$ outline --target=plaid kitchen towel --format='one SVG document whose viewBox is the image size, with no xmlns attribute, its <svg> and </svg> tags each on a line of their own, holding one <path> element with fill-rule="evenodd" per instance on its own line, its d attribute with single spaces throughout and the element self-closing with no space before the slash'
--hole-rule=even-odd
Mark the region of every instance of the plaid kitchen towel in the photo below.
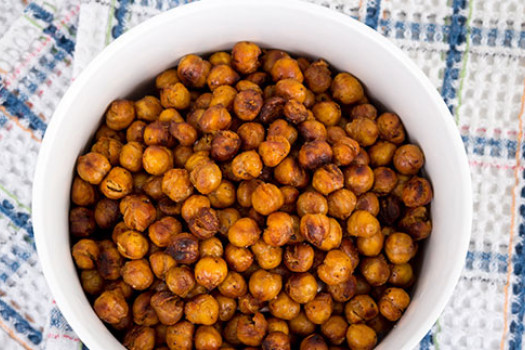
<svg viewBox="0 0 525 350">
<path fill-rule="evenodd" d="M 474 216 L 472 238 L 463 273 L 452 298 L 438 321 L 419 345 L 419 349 L 505 349 L 518 350 L 524 348 L 525 284 L 525 151 L 523 145 L 523 125 L 525 98 L 525 3 L 520 0 L 309 0 L 362 21 L 393 41 L 419 65 L 442 95 L 456 121 L 469 157 L 473 182 Z M 4 0 L 0 2 L 0 326 L 0 349 L 71 349 L 83 347 L 54 304 L 45 284 L 34 248 L 30 206 L 31 181 L 41 139 L 55 107 L 73 78 L 109 43 L 130 28 L 162 11 L 184 4 L 183 0 L 49 0 L 44 1 Z"/>
</svg>

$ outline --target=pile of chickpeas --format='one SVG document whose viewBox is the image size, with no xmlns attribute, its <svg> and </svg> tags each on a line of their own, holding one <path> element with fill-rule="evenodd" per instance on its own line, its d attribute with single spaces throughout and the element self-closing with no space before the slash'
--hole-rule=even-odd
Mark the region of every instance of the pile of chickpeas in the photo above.
<svg viewBox="0 0 525 350">
<path fill-rule="evenodd" d="M 70 229 L 72 237 L 72 255 L 79 270 L 81 283 L 96 312 L 128 349 L 212 350 L 217 349 L 344 349 L 361 350 L 372 349 L 407 309 L 410 299 L 407 289 L 415 282 L 413 261 L 420 242 L 432 232 L 428 206 L 432 198 L 431 183 L 420 174 L 425 158 L 419 146 L 409 143 L 401 119 L 393 113 L 380 113 L 369 101 L 360 82 L 348 72 L 336 72 L 322 59 L 295 58 L 282 50 L 263 50 L 251 42 L 237 42 L 231 52 L 217 52 L 204 58 L 189 53 L 175 67 L 156 76 L 156 90 L 138 101 L 116 100 L 108 107 L 103 125 L 97 131 L 90 151 L 78 158 L 71 192 Z"/>
</svg>

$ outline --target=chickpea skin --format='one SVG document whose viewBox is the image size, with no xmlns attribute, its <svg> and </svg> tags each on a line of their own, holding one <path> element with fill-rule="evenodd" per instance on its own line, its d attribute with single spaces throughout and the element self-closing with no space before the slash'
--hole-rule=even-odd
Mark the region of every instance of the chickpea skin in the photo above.
<svg viewBox="0 0 525 350">
<path fill-rule="evenodd" d="M 111 165 L 108 159 L 104 155 L 97 153 L 91 152 L 79 157 L 77 164 L 77 172 L 81 179 L 91 184 L 95 185 L 99 185 L 111 168 Z"/>
<path fill-rule="evenodd" d="M 384 317 L 390 321 L 397 321 L 402 315 L 405 310 L 408 306 L 410 302 L 410 297 L 403 289 L 399 288 L 389 288 L 385 290 L 378 303 L 380 312 Z"/>
<path fill-rule="evenodd" d="M 72 249 L 72 253 L 74 260 L 76 264 L 79 269 L 87 270 L 95 268 L 96 262 L 100 254 L 100 250 L 96 242 L 90 239 L 82 239 L 74 245 Z"/>
</svg>

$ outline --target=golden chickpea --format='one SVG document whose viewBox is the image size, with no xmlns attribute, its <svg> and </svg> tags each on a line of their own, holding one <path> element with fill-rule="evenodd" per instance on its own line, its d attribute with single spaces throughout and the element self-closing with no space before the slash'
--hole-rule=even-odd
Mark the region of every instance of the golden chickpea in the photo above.
<svg viewBox="0 0 525 350">
<path fill-rule="evenodd" d="M 333 192 L 340 189 L 344 187 L 344 176 L 342 172 L 336 165 L 332 164 L 327 164 L 317 169 L 314 173 L 312 180 L 312 186 L 319 192 L 324 195 L 328 195 Z"/>
<path fill-rule="evenodd" d="M 141 195 L 130 195 L 122 199 L 119 206 L 125 223 L 131 229 L 142 232 L 146 230 L 149 225 L 155 221 L 157 212 L 151 201 L 147 196 Z"/>
<path fill-rule="evenodd" d="M 154 276 L 149 265 L 148 261 L 145 259 L 139 259 L 126 262 L 121 270 L 121 274 L 124 281 L 131 286 L 134 290 L 145 290 L 152 284 L 154 280 Z"/>
<path fill-rule="evenodd" d="M 373 286 L 380 286 L 384 284 L 388 281 L 391 272 L 387 262 L 385 258 L 381 255 L 375 257 L 369 257 L 362 260 L 360 264 L 360 269 L 361 273 L 366 280 L 369 285 Z"/>
<path fill-rule="evenodd" d="M 268 216 L 266 221 L 267 227 L 263 233 L 263 238 L 266 243 L 272 246 L 281 246 L 285 245 L 293 234 L 293 222 L 292 218 L 289 214 L 282 212 L 274 212 Z"/>
<path fill-rule="evenodd" d="M 122 143 L 125 139 L 123 133 L 112 129 L 107 126 L 106 124 L 102 124 L 97 130 L 95 134 L 95 141 L 97 141 L 105 137 L 110 138 L 112 138 Z"/>
<path fill-rule="evenodd" d="M 334 300 L 337 302 L 343 303 L 349 300 L 356 294 L 357 290 L 357 284 L 355 276 L 351 276 L 348 280 L 344 282 L 332 285 L 328 285 L 327 288 L 328 291 Z"/>
<path fill-rule="evenodd" d="M 259 346 L 263 339 L 266 334 L 268 325 L 264 315 L 260 313 L 256 313 L 255 315 L 243 315 L 239 317 L 237 324 L 237 336 L 240 342 L 246 345 L 251 346 Z"/>
<path fill-rule="evenodd" d="M 235 44 L 232 50 L 232 61 L 231 61 L 233 68 L 242 74 L 248 74 L 252 73 L 256 71 L 260 64 L 258 58 L 262 51 L 255 43 L 244 41 Z"/>
<path fill-rule="evenodd" d="M 299 244 L 286 246 L 284 257 L 284 262 L 286 266 L 290 271 L 297 272 L 306 272 L 312 267 L 314 258 L 314 250 L 309 244 L 305 243 Z"/>
<path fill-rule="evenodd" d="M 356 197 L 352 191 L 343 188 L 333 192 L 329 195 L 327 200 L 328 212 L 329 215 L 338 219 L 345 220 L 351 215 L 355 208 L 357 200 Z"/>
<path fill-rule="evenodd" d="M 218 208 L 226 208 L 232 206 L 235 202 L 236 197 L 236 193 L 235 186 L 230 182 L 226 180 L 222 180 L 219 186 L 213 191 L 208 194 L 209 201 L 213 207 Z"/>
<path fill-rule="evenodd" d="M 170 350 L 191 350 L 193 347 L 193 343 L 194 325 L 187 321 L 180 321 L 180 322 L 172 326 L 167 327 L 166 336 L 166 343 Z"/>
<path fill-rule="evenodd" d="M 385 167 L 379 167 L 374 169 L 374 184 L 372 189 L 377 195 L 382 196 L 389 194 L 395 187 L 397 183 L 397 178 L 396 174 L 392 169 Z"/>
<path fill-rule="evenodd" d="M 428 204 L 431 202 L 433 195 L 431 186 L 428 180 L 420 177 L 415 176 L 406 183 L 403 190 L 402 195 L 402 199 L 405 205 L 410 208 L 423 206 Z"/>
<path fill-rule="evenodd" d="M 186 298 L 189 292 L 194 288 L 195 284 L 194 274 L 191 269 L 185 266 L 174 266 L 168 270 L 165 275 L 166 279 L 166 283 L 170 291 L 176 295 L 182 298 Z"/>
<path fill-rule="evenodd" d="M 183 168 L 187 161 L 193 153 L 193 151 L 192 147 L 179 145 L 175 147 L 173 151 L 174 165 L 177 168 Z"/>
<path fill-rule="evenodd" d="M 127 316 L 129 311 L 129 307 L 121 292 L 117 291 L 105 291 L 95 300 L 94 305 L 94 309 L 98 317 L 107 323 L 114 324 L 119 322 Z"/>
<path fill-rule="evenodd" d="M 120 254 L 125 257 L 131 259 L 142 259 L 146 254 L 148 252 L 149 246 L 148 240 L 141 234 L 135 231 L 129 230 L 119 235 L 117 239 L 117 243 L 118 249 Z"/>
<path fill-rule="evenodd" d="M 162 191 L 162 176 L 149 176 L 144 183 L 142 188 L 144 193 L 148 195 L 150 197 L 156 200 L 159 200 L 165 196 L 165 195 Z"/>
<path fill-rule="evenodd" d="M 135 107 L 133 101 L 123 100 L 114 100 L 111 104 L 105 116 L 106 120 L 106 125 L 110 128 L 117 131 L 122 130 L 126 128 L 132 123 L 135 118 Z"/>
<path fill-rule="evenodd" d="M 235 97 L 233 104 L 233 108 L 234 112 L 239 119 L 246 121 L 250 121 L 256 118 L 262 108 L 263 104 L 263 99 L 262 94 L 254 90 L 248 89 L 239 92 Z"/>
<path fill-rule="evenodd" d="M 389 288 L 385 290 L 378 303 L 380 312 L 384 317 L 390 321 L 397 321 L 402 315 L 405 310 L 408 306 L 410 302 L 410 297 L 403 289 L 399 288 Z"/>
<path fill-rule="evenodd" d="M 300 304 L 293 300 L 283 291 L 274 299 L 270 300 L 268 304 L 269 309 L 271 314 L 275 317 L 285 320 L 291 320 L 295 318 L 299 315 L 300 309 Z"/>
<path fill-rule="evenodd" d="M 153 294 L 153 291 L 148 291 L 137 296 L 137 297 L 133 303 L 132 312 L 133 310 L 133 320 L 136 324 L 146 326 L 152 326 L 158 323 L 159 321 L 157 314 L 151 305 L 151 298 Z"/>
<path fill-rule="evenodd" d="M 265 132 L 264 128 L 261 124 L 252 122 L 247 122 L 249 123 L 244 123 L 238 128 L 237 133 L 241 141 L 242 146 L 243 150 L 247 150 L 247 151 L 259 148 L 260 143 L 264 141 Z M 232 152 L 232 158 L 235 153 Z"/>
<path fill-rule="evenodd" d="M 190 196 L 193 192 L 193 188 L 188 171 L 184 169 L 172 169 L 165 172 L 163 176 L 162 183 L 162 191 L 172 200 L 176 202 L 180 202 L 184 200 Z"/>
<path fill-rule="evenodd" d="M 249 293 L 247 293 L 242 296 L 238 298 L 238 308 L 241 313 L 246 314 L 253 314 L 257 313 L 261 309 L 263 305 L 263 301 L 260 300 L 256 298 Z"/>
<path fill-rule="evenodd" d="M 137 142 L 130 142 L 123 146 L 120 154 L 119 161 L 121 166 L 132 172 L 136 172 L 142 170 L 142 164 L 143 148 L 141 143 Z"/>
<path fill-rule="evenodd" d="M 232 244 L 228 244 L 225 249 L 225 258 L 230 268 L 238 272 L 243 272 L 247 270 L 252 265 L 254 258 L 253 253 L 249 249 L 242 247 L 237 247 Z"/>
<path fill-rule="evenodd" d="M 283 79 L 279 80 L 275 86 L 275 91 L 276 95 L 283 98 L 287 100 L 294 100 L 301 104 L 305 101 L 306 95 L 306 90 L 305 86 L 295 79 L 291 78 L 286 78 L 288 79 Z"/>
<path fill-rule="evenodd" d="M 214 66 L 222 64 L 229 65 L 231 64 L 231 59 L 232 59 L 230 54 L 226 52 L 214 52 L 209 58 L 209 62 Z"/>
<path fill-rule="evenodd" d="M 223 322 L 229 321 L 234 315 L 237 309 L 237 304 L 235 300 L 236 299 L 226 297 L 221 294 L 218 294 L 214 296 L 219 304 L 219 320 Z"/>
<path fill-rule="evenodd" d="M 321 331 L 324 336 L 328 339 L 331 344 L 339 345 L 342 344 L 345 339 L 346 335 L 346 330 L 348 326 L 347 322 L 345 320 L 342 316 L 334 315 L 329 318 L 326 322 L 321 325 Z"/>
<path fill-rule="evenodd" d="M 104 288 L 104 281 L 102 277 L 97 270 L 83 270 L 80 275 L 81 282 L 83 290 L 87 293 L 91 295 L 100 295 Z"/>
<path fill-rule="evenodd" d="M 218 161 L 226 161 L 232 159 L 238 151 L 241 145 L 241 140 L 238 134 L 232 131 L 226 130 L 228 131 L 220 131 L 215 134 L 212 141 L 211 146 L 211 150 L 210 154 L 212 158 Z"/>
<path fill-rule="evenodd" d="M 154 175 L 161 175 L 168 171 L 169 169 L 173 168 L 173 156 L 171 150 L 163 146 L 152 145 L 147 147 L 144 151 L 142 158 L 142 164 L 144 168 L 149 174 Z"/>
<path fill-rule="evenodd" d="M 279 318 L 272 317 L 272 318 L 267 319 L 268 325 L 268 333 L 278 332 L 282 333 L 286 335 L 289 335 L 290 331 L 289 330 L 288 323 L 285 321 Z"/>
<path fill-rule="evenodd" d="M 325 197 L 317 192 L 313 191 L 308 191 L 303 193 L 299 196 L 296 204 L 297 210 L 297 214 L 302 217 L 307 214 L 326 214 L 328 211 L 328 203 Z"/>
<path fill-rule="evenodd" d="M 95 268 L 95 265 L 100 255 L 100 250 L 96 242 L 90 239 L 82 239 L 73 246 L 72 251 L 72 255 L 74 259 L 76 264 L 79 269 L 88 270 Z"/>
<path fill-rule="evenodd" d="M 379 135 L 378 131 L 378 127 L 375 121 L 368 118 L 359 117 L 354 119 L 349 123 L 345 126 L 345 130 L 350 137 L 358 142 L 361 146 L 365 147 L 373 145 L 376 141 Z"/>
<path fill-rule="evenodd" d="M 267 136 L 268 138 L 276 136 L 282 136 L 286 138 L 291 145 L 296 141 L 298 137 L 298 133 L 296 129 L 283 119 L 278 119 L 273 122 L 269 125 Z"/>
<path fill-rule="evenodd" d="M 365 323 L 371 320 L 377 316 L 379 312 L 377 305 L 371 297 L 367 295 L 357 295 L 345 305 L 345 314 L 346 318 L 350 324 Z"/>
<path fill-rule="evenodd" d="M 210 290 L 218 286 L 226 279 L 228 272 L 227 263 L 221 258 L 206 256 L 200 259 L 196 264 L 194 269 L 196 282 Z"/>
<path fill-rule="evenodd" d="M 122 149 L 122 143 L 114 138 L 102 137 L 92 146 L 91 151 L 97 153 L 104 155 L 109 161 L 111 165 L 118 165 L 119 161 L 119 157 Z"/>
<path fill-rule="evenodd" d="M 72 186 L 71 191 L 71 199 L 73 203 L 79 206 L 88 206 L 94 204 L 96 196 L 95 189 L 91 184 L 83 180 L 79 177 L 75 176 Z"/>
<path fill-rule="evenodd" d="M 153 350 L 155 346 L 155 331 L 153 328 L 145 326 L 135 326 L 129 330 L 126 334 L 124 338 L 123 344 L 127 349 L 134 350 Z"/>
<path fill-rule="evenodd" d="M 306 316 L 312 323 L 317 324 L 322 324 L 326 322 L 330 317 L 333 311 L 333 301 L 331 296 L 327 293 L 319 293 L 313 300 L 307 303 L 304 308 Z"/>
<path fill-rule="evenodd" d="M 254 272 L 250 277 L 249 284 L 249 288 L 250 292 L 253 296 L 261 301 L 266 301 L 270 300 L 274 298 L 278 295 L 282 288 L 282 278 L 280 275 L 276 274 L 261 269 Z"/>
<path fill-rule="evenodd" d="M 352 119 L 359 117 L 365 117 L 374 120 L 377 118 L 377 110 L 372 104 L 368 104 L 364 103 L 366 104 L 359 104 L 353 107 L 350 115 Z"/>
<path fill-rule="evenodd" d="M 303 350 L 328 350 L 328 346 L 322 336 L 318 335 L 320 334 L 312 334 L 308 336 L 308 337 L 301 341 L 300 348 L 298 349 Z"/>
<path fill-rule="evenodd" d="M 333 285 L 345 282 L 349 279 L 353 271 L 352 261 L 350 259 L 342 250 L 335 249 L 328 252 L 324 259 L 323 263 L 317 268 L 318 277 L 324 282 L 329 285 Z"/>
<path fill-rule="evenodd" d="M 249 180 L 255 178 L 259 176 L 262 170 L 263 164 L 259 155 L 254 151 L 247 151 L 238 155 L 233 159 L 232 166 L 232 170 L 234 175 L 240 179 Z"/>
<path fill-rule="evenodd" d="M 194 324 L 213 325 L 216 321 L 217 322 L 219 310 L 219 305 L 213 296 L 206 294 L 201 294 L 186 302 L 184 310 L 186 319 Z"/>
<path fill-rule="evenodd" d="M 156 88 L 160 90 L 164 88 L 169 85 L 175 84 L 175 83 L 179 82 L 177 71 L 174 69 L 167 69 L 158 75 L 155 82 L 156 84 Z"/>
<path fill-rule="evenodd" d="M 265 72 L 270 73 L 273 66 L 278 59 L 285 57 L 290 57 L 289 54 L 281 50 L 272 49 L 265 52 L 261 59 L 262 63 L 262 67 Z"/>
<path fill-rule="evenodd" d="M 156 121 L 150 123 L 145 127 L 143 136 L 144 142 L 146 145 L 150 146 L 154 145 L 167 147 L 169 148 L 174 146 L 175 141 L 169 130 L 170 122 Z"/>
<path fill-rule="evenodd" d="M 394 166 L 396 170 L 405 175 L 413 175 L 417 174 L 422 167 L 424 163 L 424 156 L 421 150 L 417 145 L 408 144 L 399 147 L 395 152 L 393 156 L 393 160 Z"/>
<path fill-rule="evenodd" d="M 262 343 L 262 350 L 290 350 L 291 348 L 290 343 L 290 339 L 287 334 L 280 332 L 270 332 L 270 330 L 268 334 Z"/>
<path fill-rule="evenodd" d="M 306 336 L 312 334 L 315 330 L 316 325 L 311 322 L 305 315 L 304 311 L 301 311 L 297 317 L 289 321 L 290 332 L 302 336 Z"/>
<path fill-rule="evenodd" d="M 376 194 L 372 192 L 368 192 L 359 196 L 357 200 L 356 206 L 356 210 L 361 210 L 369 212 L 371 215 L 376 216 L 378 215 L 380 209 L 379 205 L 379 200 Z"/>
<path fill-rule="evenodd" d="M 213 91 L 212 96 L 207 108 L 221 104 L 224 107 L 229 111 L 233 110 L 234 105 L 234 101 L 237 95 L 237 91 L 234 87 L 227 85 L 223 85 L 218 87 Z"/>
<path fill-rule="evenodd" d="M 280 189 L 283 195 L 284 201 L 284 203 L 280 210 L 287 213 L 292 214 L 290 213 L 295 213 L 296 207 L 296 203 L 298 199 L 299 195 L 299 191 L 297 188 L 290 186 L 282 186 L 284 187 L 280 187 Z"/>
<path fill-rule="evenodd" d="M 92 152 L 78 158 L 77 167 L 77 172 L 81 179 L 91 184 L 95 185 L 99 185 L 111 168 L 111 165 L 108 159 L 104 155 L 97 153 Z"/>
<path fill-rule="evenodd" d="M 323 141 L 314 141 L 303 144 L 299 152 L 298 159 L 301 166 L 307 169 L 313 170 L 331 162 L 333 154 L 333 152 L 330 146 L 327 142 Z"/>
<path fill-rule="evenodd" d="M 157 251 L 149 256 L 149 260 L 150 266 L 152 270 L 156 277 L 163 280 L 166 278 L 166 274 L 172 267 L 176 266 L 175 260 L 169 255 L 161 251 Z"/>
<path fill-rule="evenodd" d="M 322 102 L 318 102 L 313 106 L 312 111 L 316 119 L 328 127 L 329 126 L 334 126 L 338 124 L 341 118 L 341 109 L 339 105 L 335 102 L 331 101 L 326 101 Z"/>
<path fill-rule="evenodd" d="M 317 282 L 315 278 L 311 273 L 306 272 L 304 273 L 292 274 L 289 278 L 285 285 L 286 293 L 295 301 L 301 304 L 305 304 L 314 299 L 317 293 L 318 286 Z"/>
<path fill-rule="evenodd" d="M 242 275 L 234 271 L 229 271 L 227 275 L 223 281 L 218 287 L 219 292 L 224 296 L 230 298 L 237 298 L 242 296 L 246 294 L 248 290 L 247 284 Z"/>
<path fill-rule="evenodd" d="M 117 248 L 113 242 L 106 240 L 99 243 L 100 253 L 98 257 L 97 264 L 98 271 L 102 277 L 106 280 L 117 280 L 120 276 L 120 270 L 122 258 Z"/>
<path fill-rule="evenodd" d="M 392 161 L 394 154 L 396 152 L 396 145 L 390 142 L 386 141 L 379 141 L 372 145 L 368 151 L 370 159 L 370 164 L 374 167 L 380 167 L 389 165 Z"/>
<path fill-rule="evenodd" d="M 256 188 L 252 194 L 252 205 L 255 210 L 259 213 L 263 215 L 268 215 L 278 210 L 284 203 L 284 198 L 279 188 L 273 184 L 267 183 L 263 183 Z"/>
<path fill-rule="evenodd" d="M 346 336 L 348 347 L 352 350 L 372 350 L 377 343 L 377 337 L 376 333 L 373 329 L 366 325 L 362 324 L 353 324 L 348 327 L 346 332 Z"/>
<path fill-rule="evenodd" d="M 90 235 L 95 232 L 96 226 L 96 222 L 94 218 L 94 214 L 92 210 L 87 208 L 82 207 L 78 207 L 71 210 L 69 216 L 69 228 L 71 234 L 77 237 L 86 237 Z"/>
<path fill-rule="evenodd" d="M 134 193 L 138 194 L 142 194 L 146 192 L 144 190 L 144 185 L 145 185 L 147 181 L 151 176 L 144 172 L 139 172 L 132 175 L 133 177 L 133 183 Z"/>
<path fill-rule="evenodd" d="M 218 350 L 222 345 L 222 337 L 219 332 L 212 326 L 199 326 L 195 334 L 195 340 L 194 338 L 195 346 L 196 350 Z"/>
<path fill-rule="evenodd" d="M 222 85 L 234 85 L 240 78 L 239 74 L 228 65 L 226 64 L 220 64 L 212 67 L 212 68 L 207 78 L 207 84 L 211 91 L 215 90 L 218 87 Z"/>
<path fill-rule="evenodd" d="M 299 124 L 298 128 L 300 133 L 302 137 L 306 142 L 319 141 L 325 141 L 327 138 L 327 131 L 325 125 L 320 122 L 316 120 L 307 120 Z"/>
<path fill-rule="evenodd" d="M 274 176 L 277 181 L 282 184 L 287 185 L 294 187 L 304 187 L 308 184 L 309 176 L 307 172 L 302 168 L 294 157 L 286 157 L 274 170 Z"/>
<path fill-rule="evenodd" d="M 380 232 L 380 226 L 379 222 L 373 215 L 366 211 L 362 210 L 355 210 L 347 221 L 347 230 L 349 234 L 354 236 L 361 237 L 370 237 Z"/>
<path fill-rule="evenodd" d="M 205 196 L 199 195 L 192 195 L 186 199 L 183 203 L 181 210 L 181 214 L 184 220 L 189 224 L 190 220 L 198 214 L 201 208 L 210 208 L 211 204 L 209 199 Z"/>
<path fill-rule="evenodd" d="M 212 133 L 217 131 L 222 130 L 228 129 L 231 125 L 232 120 L 231 116 L 225 107 L 221 104 L 212 106 L 207 109 L 199 120 L 198 125 L 201 130 L 206 133 Z"/>
<path fill-rule="evenodd" d="M 205 86 L 207 77 L 209 73 L 211 68 L 211 64 L 207 61 L 196 55 L 192 54 L 185 56 L 181 59 L 177 68 L 177 73 L 178 77 L 183 84 L 187 86 L 197 88 L 201 88 Z"/>
<path fill-rule="evenodd" d="M 417 251 L 417 246 L 409 235 L 405 233 L 397 232 L 389 235 L 386 240 L 385 245 L 385 253 L 390 261 L 395 264 L 401 264 L 406 263 L 413 257 L 414 257 Z"/>
<path fill-rule="evenodd" d="M 360 253 L 365 256 L 376 256 L 380 253 L 383 248 L 384 239 L 384 235 L 382 232 L 378 232 L 378 233 L 372 236 L 368 237 L 357 237 L 357 247 Z"/>
<path fill-rule="evenodd" d="M 106 284 L 105 289 L 107 291 L 117 291 L 123 295 L 125 299 L 129 299 L 132 295 L 133 294 L 133 290 L 131 286 L 126 283 L 122 280 L 115 280 Z"/>
<path fill-rule="evenodd" d="M 197 139 L 197 130 L 193 126 L 188 123 L 184 122 L 176 122 L 172 121 L 170 124 L 170 132 L 173 137 L 178 141 L 180 145 L 185 146 L 190 146 L 194 144 Z"/>
<path fill-rule="evenodd" d="M 422 207 L 409 208 L 399 222 L 399 226 L 402 230 L 411 235 L 412 238 L 417 241 L 427 238 L 430 234 L 432 229 L 432 224 L 429 217 L 429 213 L 426 207 L 420 206 Z"/>
<path fill-rule="evenodd" d="M 297 80 L 300 83 L 302 83 L 304 79 L 303 73 L 302 73 L 297 61 L 295 59 L 288 57 L 283 57 L 277 60 L 276 60 L 271 69 L 270 73 L 274 82 L 278 82 L 280 80 L 289 78 Z"/>
<path fill-rule="evenodd" d="M 172 236 L 176 235 L 182 232 L 182 224 L 176 219 L 170 216 L 166 216 L 155 222 L 149 226 L 148 231 L 148 235 L 150 239 L 153 243 L 159 247 L 167 247 L 171 241 Z"/>
<path fill-rule="evenodd" d="M 254 244 L 259 239 L 261 232 L 260 228 L 254 220 L 250 218 L 241 218 L 232 225 L 228 231 L 228 239 L 234 246 L 239 247 L 248 247 Z"/>
<path fill-rule="evenodd" d="M 351 165 L 360 166 L 368 166 L 370 162 L 370 159 L 368 154 L 364 148 L 360 148 L 359 152 L 358 153 L 351 163 Z"/>
<path fill-rule="evenodd" d="M 245 80 L 242 82 L 251 82 L 255 84 L 259 87 L 259 89 L 269 81 L 269 75 L 265 72 L 257 71 L 247 76 Z M 238 91 L 241 91 L 245 89 L 244 86 L 237 84 L 236 87 Z M 256 90 L 259 91 L 251 86 L 252 85 L 246 85 L 247 88 L 251 88 Z"/>
<path fill-rule="evenodd" d="M 282 136 L 271 136 L 265 141 L 261 143 L 258 148 L 259 153 L 265 166 L 270 167 L 276 167 L 281 161 L 287 157 L 289 153 L 291 148 L 290 144 L 286 138 Z"/>
<path fill-rule="evenodd" d="M 190 106 L 191 98 L 190 93 L 186 87 L 181 83 L 177 83 L 166 86 L 160 92 L 160 97 L 161 103 L 164 108 L 174 108 L 180 110 L 186 109 Z"/>
<path fill-rule="evenodd" d="M 145 96 L 145 97 L 135 102 L 135 109 L 137 118 L 143 120 L 150 122 L 156 120 L 162 111 L 162 106 L 158 98 L 151 96 Z"/>
<path fill-rule="evenodd" d="M 206 195 L 211 193 L 217 189 L 221 185 L 222 177 L 222 173 L 218 165 L 211 161 L 203 162 L 200 164 L 190 172 L 190 180 L 194 187 L 201 193 Z"/>
<path fill-rule="evenodd" d="M 401 287 L 409 287 L 413 283 L 415 279 L 413 270 L 411 265 L 407 263 L 403 263 L 401 264 L 395 264 L 391 266 L 391 274 L 388 282 L 396 286 Z"/>
<path fill-rule="evenodd" d="M 282 261 L 282 248 L 270 245 L 266 243 L 262 240 L 258 240 L 255 244 L 251 246 L 251 249 L 259 266 L 263 269 L 267 270 L 275 268 L 279 266 Z"/>
<path fill-rule="evenodd" d="M 315 94 L 322 93 L 328 90 L 332 82 L 331 73 L 327 63 L 323 60 L 318 60 L 309 65 L 305 71 L 304 76 L 308 88 L 311 89 Z"/>
<path fill-rule="evenodd" d="M 331 89 L 333 97 L 338 100 L 344 104 L 352 104 L 358 102 L 364 98 L 364 90 L 361 84 L 355 77 L 348 73 L 338 73 L 334 78 L 331 84 Z"/>
<path fill-rule="evenodd" d="M 377 121 L 377 125 L 380 138 L 387 141 L 391 142 L 395 144 L 402 144 L 405 140 L 405 130 L 401 121 L 399 117 L 392 113 L 383 113 L 378 117 Z"/>
<path fill-rule="evenodd" d="M 333 159 L 335 164 L 339 166 L 345 166 L 351 164 L 355 160 L 359 153 L 360 149 L 359 144 L 354 140 L 348 137 L 340 137 L 333 145 L 332 149 L 333 151 Z"/>
</svg>

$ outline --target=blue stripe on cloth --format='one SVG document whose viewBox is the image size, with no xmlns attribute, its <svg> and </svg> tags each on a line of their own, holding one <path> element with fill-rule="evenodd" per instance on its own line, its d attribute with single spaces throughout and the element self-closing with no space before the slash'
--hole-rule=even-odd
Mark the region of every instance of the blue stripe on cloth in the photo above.
<svg viewBox="0 0 525 350">
<path fill-rule="evenodd" d="M 62 33 L 60 33 L 55 25 L 51 24 L 43 30 L 44 33 L 52 37 L 55 41 L 58 47 L 62 49 L 68 53 L 70 56 L 73 52 L 75 47 L 75 42 L 72 40 L 68 38 Z"/>
<path fill-rule="evenodd" d="M 42 333 L 32 327 L 27 320 L 26 320 L 17 312 L 10 306 L 6 303 L 0 299 L 0 315 L 5 321 L 12 322 L 15 330 L 20 334 L 23 335 L 33 343 L 33 344 L 38 345 L 42 342 Z"/>
<path fill-rule="evenodd" d="M 365 24 L 374 29 L 378 29 L 379 18 L 380 14 L 381 0 L 369 0 L 367 4 L 366 11 Z"/>
<path fill-rule="evenodd" d="M 53 21 L 54 15 L 49 12 L 33 2 L 31 2 L 26 8 L 24 11 L 28 14 L 30 14 L 35 18 L 49 23 Z"/>
<path fill-rule="evenodd" d="M 420 342 L 420 350 L 430 350 L 431 345 L 433 345 L 433 340 L 432 329 L 431 329 Z"/>
<path fill-rule="evenodd" d="M 131 0 L 119 0 L 119 6 L 115 11 L 115 17 L 117 21 L 116 25 L 112 28 L 112 35 L 115 40 L 117 38 L 124 33 L 125 29 L 125 19 L 130 1 Z"/>
<path fill-rule="evenodd" d="M 28 127 L 35 131 L 40 131 L 44 133 L 48 125 L 41 119 L 26 105 L 24 101 L 26 98 L 22 96 L 21 98 L 16 95 L 12 92 L 7 90 L 4 85 L 0 83 L 0 97 L 1 105 L 5 107 L 8 113 L 17 118 L 24 120 L 28 120 Z"/>
<path fill-rule="evenodd" d="M 465 268 L 469 270 L 480 270 L 485 272 L 498 273 L 507 273 L 508 254 L 503 254 L 488 252 L 468 251 L 466 259 Z M 475 264 L 476 261 L 476 266 L 474 266 Z M 477 263 L 479 260 L 479 264 Z"/>
<path fill-rule="evenodd" d="M 53 72 L 58 63 L 64 60 L 68 56 L 66 51 L 58 49 L 56 46 L 53 46 L 50 51 L 50 55 L 44 55 L 39 59 L 39 63 L 36 67 L 32 67 L 29 71 L 25 77 L 23 77 L 19 83 L 19 89 L 22 90 L 21 87 L 25 88 L 24 92 L 28 94 L 32 94 L 36 91 L 40 84 L 44 82 L 48 76 L 48 72 Z"/>
<path fill-rule="evenodd" d="M 452 103 L 456 96 L 456 90 L 455 83 L 459 77 L 460 66 L 463 54 L 458 47 L 466 41 L 466 34 L 467 30 L 466 25 L 466 17 L 461 12 L 466 8 L 467 0 L 453 0 L 452 5 L 453 13 L 451 17 L 451 23 L 450 30 L 448 34 L 448 41 L 449 47 L 446 58 L 446 65 L 441 94 L 453 116 L 454 114 L 454 107 Z"/>
<path fill-rule="evenodd" d="M 0 128 L 4 126 L 7 122 L 8 120 L 6 116 L 1 112 L 0 113 Z"/>
<path fill-rule="evenodd" d="M 504 139 L 499 139 L 487 137 L 483 137 L 466 135 L 462 135 L 461 137 L 467 152 L 467 153 L 476 155 L 497 157 L 510 160 L 515 158 L 515 155 L 518 144 L 518 142 L 514 140 Z M 525 144 L 522 147 L 522 153 L 525 149 Z"/>
<path fill-rule="evenodd" d="M 74 331 L 72 329 L 65 319 L 57 307 L 56 309 L 56 307 L 51 310 L 50 320 L 49 322 L 51 327 L 57 328 L 63 331 L 70 332 Z"/>
<path fill-rule="evenodd" d="M 15 206 L 11 202 L 5 199 L 0 203 L 0 212 L 10 219 L 14 224 L 23 229 L 27 232 L 30 239 L 33 240 L 33 228 L 31 222 L 31 218 L 28 213 L 20 212 L 16 211 Z"/>
</svg>

